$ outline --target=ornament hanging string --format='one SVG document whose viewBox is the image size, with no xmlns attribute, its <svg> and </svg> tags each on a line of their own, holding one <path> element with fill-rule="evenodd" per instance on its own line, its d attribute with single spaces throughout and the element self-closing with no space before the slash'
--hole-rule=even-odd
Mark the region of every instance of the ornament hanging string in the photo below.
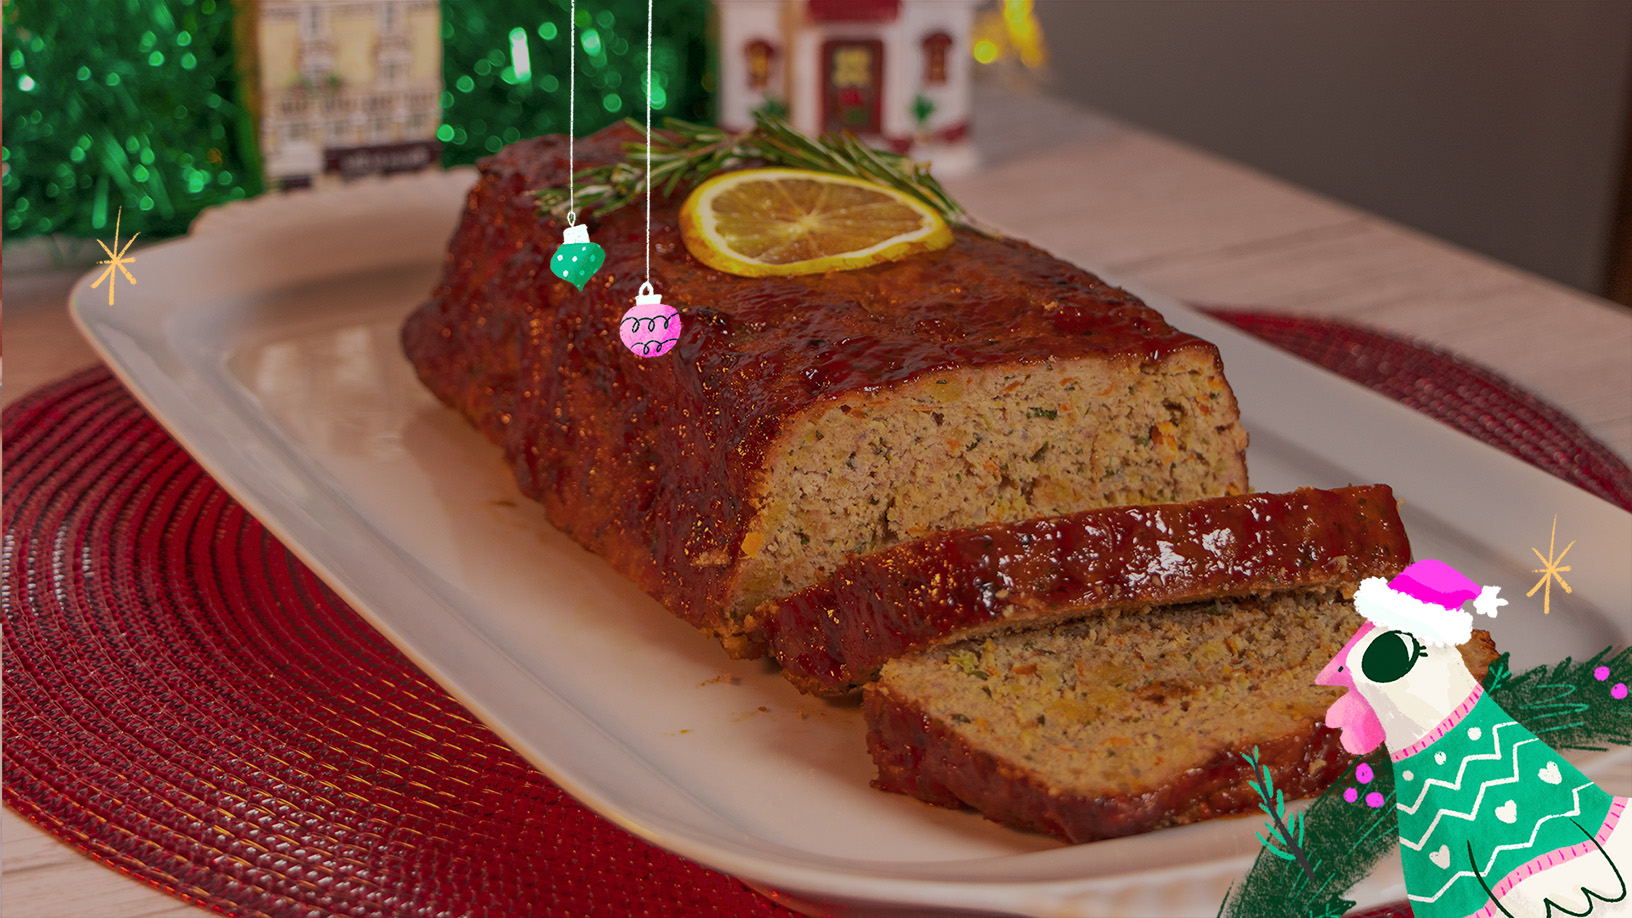
<svg viewBox="0 0 1632 918">
<path fill-rule="evenodd" d="M 645 193 L 645 278 L 631 308 L 625 312 L 620 323 L 620 336 L 625 346 L 639 357 L 660 357 L 675 348 L 682 329 L 681 318 L 675 308 L 662 302 L 662 296 L 656 293 L 651 282 L 652 230 L 652 155 L 654 142 L 651 131 L 653 74 L 652 67 L 654 0 L 647 0 L 646 66 L 645 73 L 645 173 L 642 179 Z"/>
<path fill-rule="evenodd" d="M 652 109 L 651 94 L 652 85 L 653 11 L 654 0 L 647 0 L 648 10 L 646 40 L 646 74 L 644 91 L 646 152 L 645 251 L 645 283 L 640 291 L 644 294 L 651 293 L 651 207 L 652 196 L 651 165 L 652 151 L 651 118 Z"/>
<path fill-rule="evenodd" d="M 576 223 L 575 200 L 575 133 L 576 81 L 575 48 L 577 40 L 576 35 L 576 0 L 569 0 L 569 20 L 568 37 L 569 59 L 569 128 L 568 132 L 569 146 L 569 165 L 567 179 L 569 206 L 567 221 L 569 227 Z"/>
<path fill-rule="evenodd" d="M 562 243 L 551 259 L 551 270 L 558 277 L 572 284 L 580 290 L 605 262 L 605 252 L 601 247 L 589 240 L 587 226 L 579 226 L 576 221 L 575 198 L 576 170 L 575 153 L 576 115 L 576 0 L 569 2 L 569 23 L 567 31 L 569 52 L 569 81 L 568 170 L 567 175 L 568 209 Z"/>
</svg>

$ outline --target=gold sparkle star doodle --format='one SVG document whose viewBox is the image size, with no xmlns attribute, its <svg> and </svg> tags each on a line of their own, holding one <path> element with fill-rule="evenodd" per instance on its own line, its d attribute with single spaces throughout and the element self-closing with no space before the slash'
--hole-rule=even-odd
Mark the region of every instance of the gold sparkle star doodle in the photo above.
<svg viewBox="0 0 1632 918">
<path fill-rule="evenodd" d="M 109 281 L 108 306 L 114 306 L 116 279 L 112 276 L 116 268 L 131 285 L 136 285 L 136 280 L 124 265 L 135 263 L 134 257 L 127 258 L 125 254 L 140 233 L 135 234 L 127 240 L 123 248 L 119 248 L 119 230 L 122 213 L 122 207 L 116 215 L 116 227 L 115 240 L 112 249 L 100 240 L 96 241 L 110 257 L 97 263 L 109 265 L 93 284 L 93 290 L 105 280 Z"/>
<path fill-rule="evenodd" d="M 1545 567 L 1531 571 L 1544 574 L 1534 587 L 1525 595 L 1531 598 L 1537 590 L 1544 588 L 1544 615 L 1550 614 L 1550 591 L 1552 582 L 1555 578 L 1567 594 L 1574 591 L 1560 574 L 1572 570 L 1571 566 L 1561 566 L 1564 557 L 1574 544 L 1573 540 L 1554 559 L 1553 554 L 1556 537 L 1556 515 L 1555 515 L 1547 556 L 1543 556 L 1538 549 L 1531 549 L 1542 562 Z"/>
</svg>

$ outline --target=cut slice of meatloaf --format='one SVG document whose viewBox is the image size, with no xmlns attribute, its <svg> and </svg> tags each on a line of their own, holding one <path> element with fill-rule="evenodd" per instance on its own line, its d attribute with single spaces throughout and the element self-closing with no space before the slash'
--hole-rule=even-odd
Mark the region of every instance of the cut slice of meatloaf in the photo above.
<svg viewBox="0 0 1632 918">
<path fill-rule="evenodd" d="M 1060 517 L 988 525 L 937 534 L 843 562 L 829 577 L 799 593 L 766 603 L 752 617 L 788 679 L 807 693 L 842 694 L 870 680 L 886 660 L 933 642 L 1087 616 L 1106 610 L 1131 612 L 1192 599 L 1251 594 L 1273 589 L 1355 582 L 1367 576 L 1391 576 L 1410 563 L 1410 547 L 1391 491 L 1385 484 L 1329 490 L 1302 489 L 1287 493 L 1243 495 L 1161 505 L 1094 509 Z"/>
<path fill-rule="evenodd" d="M 969 806 L 1000 823 L 1083 843 L 1252 810 L 1258 802 L 1247 782 L 1255 777 L 1241 755 L 1256 747 L 1276 786 L 1290 799 L 1318 792 L 1340 777 L 1352 759 L 1322 717 L 1343 689 L 1314 685 L 1314 678 L 1363 621 L 1336 588 L 1306 588 L 1247 598 L 1186 603 L 1135 617 L 1112 613 L 1097 619 L 945 645 L 889 663 L 864 695 L 869 747 L 878 768 L 877 787 L 947 807 Z M 1482 678 L 1496 651 L 1487 633 L 1478 630 L 1461 651 L 1476 677 Z"/>
<path fill-rule="evenodd" d="M 404 349 L 426 386 L 501 445 L 523 492 L 542 502 L 551 521 L 678 614 L 743 656 L 763 651 L 743 621 L 759 603 L 809 586 L 852 553 L 866 553 L 941 529 L 1064 514 L 1096 506 L 1190 499 L 1246 491 L 1245 434 L 1215 346 L 1173 328 L 1135 297 L 1022 242 L 958 230 L 952 247 L 863 269 L 797 277 L 745 278 L 716 272 L 690 257 L 676 229 L 680 193 L 652 207 L 650 282 L 684 319 L 680 343 L 663 358 L 639 358 L 621 344 L 617 324 L 644 280 L 646 224 L 639 206 L 585 219 L 608 260 L 581 292 L 553 276 L 548 265 L 565 227 L 539 215 L 531 190 L 565 183 L 567 139 L 549 136 L 515 143 L 482 162 L 436 289 L 403 326 Z M 636 134 L 616 127 L 578 144 L 579 168 L 607 162 Z"/>
</svg>

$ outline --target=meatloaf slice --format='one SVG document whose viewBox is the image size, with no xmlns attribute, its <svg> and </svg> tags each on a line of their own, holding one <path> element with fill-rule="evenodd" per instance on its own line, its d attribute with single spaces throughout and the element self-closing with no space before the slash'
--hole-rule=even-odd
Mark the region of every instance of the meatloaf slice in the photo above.
<svg viewBox="0 0 1632 918">
<path fill-rule="evenodd" d="M 677 209 L 686 189 L 653 204 L 650 282 L 684 320 L 680 343 L 665 357 L 644 359 L 622 346 L 617 325 L 645 278 L 647 226 L 640 206 L 585 218 L 608 260 L 581 292 L 551 274 L 548 264 L 565 227 L 540 215 L 530 190 L 565 184 L 567 139 L 548 137 L 518 142 L 483 161 L 436 289 L 403 326 L 404 349 L 426 385 L 502 446 L 522 491 L 543 503 L 548 519 L 672 610 L 742 656 L 763 651 L 744 620 L 759 603 L 809 586 L 852 553 L 870 552 L 941 529 L 1058 515 L 1103 505 L 1181 500 L 1246 491 L 1245 434 L 1215 346 L 1173 328 L 1135 297 L 1022 242 L 958 231 L 952 247 L 859 270 L 786 278 L 743 278 L 716 272 L 691 257 L 677 232 Z M 579 168 L 607 162 L 634 133 L 615 127 L 578 145 Z"/>
<path fill-rule="evenodd" d="M 1364 621 L 1336 588 L 1304 588 L 1258 597 L 1186 603 L 1138 616 L 1118 615 L 946 645 L 888 663 L 864 695 L 869 747 L 879 771 L 875 786 L 944 806 L 970 805 L 994 821 L 1080 843 L 1250 811 L 1258 801 L 1247 783 L 1254 776 L 1241 754 L 1257 748 L 1277 787 L 1290 799 L 1318 792 L 1340 777 L 1352 760 L 1322 717 L 1343 690 L 1313 684 L 1317 674 Z M 1476 677 L 1482 678 L 1496 651 L 1487 633 L 1478 630 L 1461 651 Z"/>
<path fill-rule="evenodd" d="M 1132 612 L 1194 599 L 1246 595 L 1274 589 L 1353 582 L 1368 576 L 1391 576 L 1410 563 L 1410 547 L 1391 491 L 1385 484 L 1329 490 L 1305 489 L 1276 494 L 1252 494 L 1159 505 L 1094 509 L 1064 516 L 940 533 L 843 562 L 831 575 L 799 593 L 763 604 L 752 619 L 791 682 L 808 693 L 841 694 L 871 679 L 886 660 L 933 642 L 1087 616 L 1106 610 Z"/>
</svg>

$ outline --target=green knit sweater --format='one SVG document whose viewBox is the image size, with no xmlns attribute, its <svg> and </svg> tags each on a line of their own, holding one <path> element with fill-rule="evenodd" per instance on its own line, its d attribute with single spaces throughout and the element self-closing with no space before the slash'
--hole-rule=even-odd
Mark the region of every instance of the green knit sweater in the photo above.
<svg viewBox="0 0 1632 918">
<path fill-rule="evenodd" d="M 1419 742 L 1394 754 L 1402 862 L 1411 905 L 1418 918 L 1462 918 L 1476 914 L 1523 879 L 1573 857 L 1598 853 L 1590 838 L 1601 837 L 1612 814 L 1618 818 L 1623 801 L 1618 802 L 1513 719 L 1478 688 L 1455 712 Z"/>
</svg>

